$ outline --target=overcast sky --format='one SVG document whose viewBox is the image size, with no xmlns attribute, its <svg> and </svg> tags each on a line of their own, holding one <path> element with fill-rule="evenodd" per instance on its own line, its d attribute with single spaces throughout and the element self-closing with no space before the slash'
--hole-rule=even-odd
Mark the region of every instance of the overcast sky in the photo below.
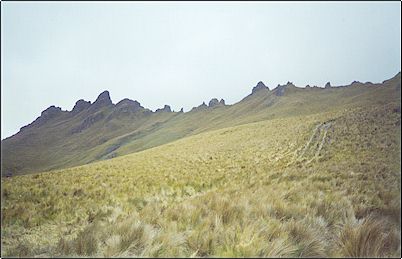
<svg viewBox="0 0 402 259">
<path fill-rule="evenodd" d="M 18 132 L 20 127 L 32 122 L 45 109 L 51 105 L 59 106 L 64 110 L 71 110 L 78 99 L 94 101 L 101 91 L 108 90 L 114 103 L 126 98 L 137 100 L 145 107 L 154 110 L 168 104 L 177 112 L 182 106 L 186 111 L 214 97 L 225 99 L 228 104 L 237 102 L 250 93 L 252 88 L 261 80 L 271 89 L 288 81 L 294 82 L 296 86 L 314 85 L 323 86 L 328 80 L 333 85 L 345 85 L 355 80 L 362 81 L 380 82 L 393 76 L 401 70 L 401 2 L 383 3 L 306 3 L 279 3 L 267 2 L 243 3 L 237 2 L 207 3 L 145 3 L 131 2 L 109 3 L 105 2 L 91 3 L 34 3 L 2 2 L 1 15 L 1 69 L 1 139 Z"/>
</svg>

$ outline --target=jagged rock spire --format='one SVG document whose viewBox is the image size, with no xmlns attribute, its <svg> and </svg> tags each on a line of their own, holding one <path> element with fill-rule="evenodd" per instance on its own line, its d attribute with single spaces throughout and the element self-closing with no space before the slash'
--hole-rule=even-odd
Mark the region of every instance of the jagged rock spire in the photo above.
<svg viewBox="0 0 402 259">
<path fill-rule="evenodd" d="M 91 102 L 90 101 L 86 101 L 82 99 L 81 99 L 76 102 L 72 111 L 74 113 L 78 113 L 87 108 L 91 105 Z"/>
<path fill-rule="evenodd" d="M 109 91 L 104 91 L 98 96 L 96 100 L 92 105 L 94 107 L 98 108 L 110 105 L 114 105 L 113 104 L 110 98 Z"/>
<path fill-rule="evenodd" d="M 261 81 L 260 80 L 254 88 L 253 86 L 252 93 L 253 94 L 258 91 L 264 89 L 268 89 L 267 85 L 266 87 L 265 84 Z"/>
<path fill-rule="evenodd" d="M 171 107 L 168 105 L 164 105 L 164 108 L 160 108 L 155 111 L 157 112 L 171 112 Z"/>
</svg>

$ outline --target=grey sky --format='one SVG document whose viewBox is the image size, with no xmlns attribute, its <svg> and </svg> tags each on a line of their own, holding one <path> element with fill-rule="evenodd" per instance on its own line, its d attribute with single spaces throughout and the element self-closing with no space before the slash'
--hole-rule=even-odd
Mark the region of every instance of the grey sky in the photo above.
<svg viewBox="0 0 402 259">
<path fill-rule="evenodd" d="M 75 102 L 82 98 L 93 102 L 100 92 L 108 89 L 114 104 L 124 98 L 138 100 L 143 106 L 154 110 L 168 103 L 176 111 L 183 107 L 186 111 L 214 97 L 225 99 L 228 104 L 235 103 L 251 92 L 251 88 L 260 80 L 272 89 L 277 85 L 292 81 L 298 86 L 313 85 L 323 86 L 329 80 L 333 86 L 348 84 L 355 80 L 380 82 L 393 76 L 401 70 L 401 2 L 383 3 L 289 3 L 258 2 L 252 3 L 195 3 L 145 3 L 131 2 L 109 3 L 105 2 L 91 3 L 23 3 L 1 2 L 2 35 L 1 134 L 2 139 L 18 132 L 19 128 L 31 122 L 39 116 L 42 111 L 51 105 L 59 106 L 64 110 L 71 110 Z"/>
</svg>

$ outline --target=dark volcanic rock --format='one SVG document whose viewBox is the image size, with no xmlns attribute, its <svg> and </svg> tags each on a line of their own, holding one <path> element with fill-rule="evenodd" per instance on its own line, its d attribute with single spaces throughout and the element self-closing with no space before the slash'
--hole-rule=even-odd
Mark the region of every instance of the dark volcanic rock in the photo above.
<svg viewBox="0 0 402 259">
<path fill-rule="evenodd" d="M 171 107 L 168 105 L 164 105 L 164 108 L 157 109 L 156 112 L 171 112 Z"/>
<path fill-rule="evenodd" d="M 219 103 L 218 99 L 214 98 L 212 99 L 211 99 L 208 106 L 211 107 L 213 107 L 219 105 Z"/>
<path fill-rule="evenodd" d="M 253 94 L 263 89 L 270 89 L 261 81 L 260 80 L 254 88 L 253 86 L 252 93 Z"/>
<path fill-rule="evenodd" d="M 142 107 L 138 101 L 134 101 L 127 98 L 126 98 L 117 103 L 116 105 L 116 109 L 120 112 L 126 113 L 139 111 L 144 109 L 144 107 Z"/>
<path fill-rule="evenodd" d="M 86 101 L 82 99 L 81 99 L 77 101 L 72 111 L 75 115 L 76 114 L 84 110 L 90 106 L 91 104 L 91 102 L 90 101 Z"/>
<path fill-rule="evenodd" d="M 330 88 L 331 86 L 330 82 L 328 82 L 325 84 L 325 88 Z"/>
<path fill-rule="evenodd" d="M 223 106 L 225 105 L 225 102 L 222 98 L 219 102 L 218 99 L 214 98 L 212 99 L 211 99 L 208 106 L 210 107 Z"/>
<path fill-rule="evenodd" d="M 47 110 L 42 111 L 41 116 L 42 118 L 46 118 L 46 119 L 55 117 L 60 114 L 62 113 L 62 112 L 60 107 L 56 107 L 53 105 L 46 109 Z"/>
<path fill-rule="evenodd" d="M 66 111 L 62 111 L 60 107 L 56 107 L 53 105 L 41 112 L 41 116 L 36 119 L 36 120 L 29 124 L 20 128 L 20 132 L 21 131 L 34 127 L 39 127 L 45 124 L 50 120 L 51 120 L 54 118 L 58 117 L 64 113 Z"/>
<path fill-rule="evenodd" d="M 274 92 L 275 90 L 275 95 L 278 96 L 283 96 L 285 92 L 286 85 L 281 85 L 277 84 L 279 85 L 275 88 Z"/>
<path fill-rule="evenodd" d="M 294 86 L 293 82 L 288 81 L 286 85 L 286 86 L 291 87 L 295 87 L 295 84 Z"/>
<path fill-rule="evenodd" d="M 111 102 L 110 96 L 108 91 L 104 91 L 98 96 L 96 100 L 90 107 L 97 108 L 97 109 L 102 107 L 109 106 L 113 105 L 112 100 Z"/>
<path fill-rule="evenodd" d="M 103 112 L 99 112 L 95 114 L 93 114 L 88 117 L 77 127 L 73 129 L 72 130 L 71 132 L 72 134 L 79 133 L 86 129 L 90 127 L 97 122 L 103 119 L 105 116 Z"/>
<path fill-rule="evenodd" d="M 204 101 L 202 104 L 197 107 L 194 107 L 190 110 L 192 111 L 196 111 L 204 109 L 208 107 L 205 103 Z"/>
</svg>

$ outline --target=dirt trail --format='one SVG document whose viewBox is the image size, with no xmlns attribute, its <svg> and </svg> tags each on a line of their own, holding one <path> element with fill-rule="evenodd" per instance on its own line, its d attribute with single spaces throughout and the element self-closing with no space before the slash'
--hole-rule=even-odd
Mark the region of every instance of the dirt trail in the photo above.
<svg viewBox="0 0 402 259">
<path fill-rule="evenodd" d="M 334 121 L 330 120 L 323 123 L 318 124 L 314 129 L 311 136 L 306 144 L 294 152 L 294 158 L 292 163 L 302 161 L 306 161 L 306 165 L 318 159 L 321 151 L 327 139 L 327 135 L 328 131 L 332 126 Z"/>
</svg>

